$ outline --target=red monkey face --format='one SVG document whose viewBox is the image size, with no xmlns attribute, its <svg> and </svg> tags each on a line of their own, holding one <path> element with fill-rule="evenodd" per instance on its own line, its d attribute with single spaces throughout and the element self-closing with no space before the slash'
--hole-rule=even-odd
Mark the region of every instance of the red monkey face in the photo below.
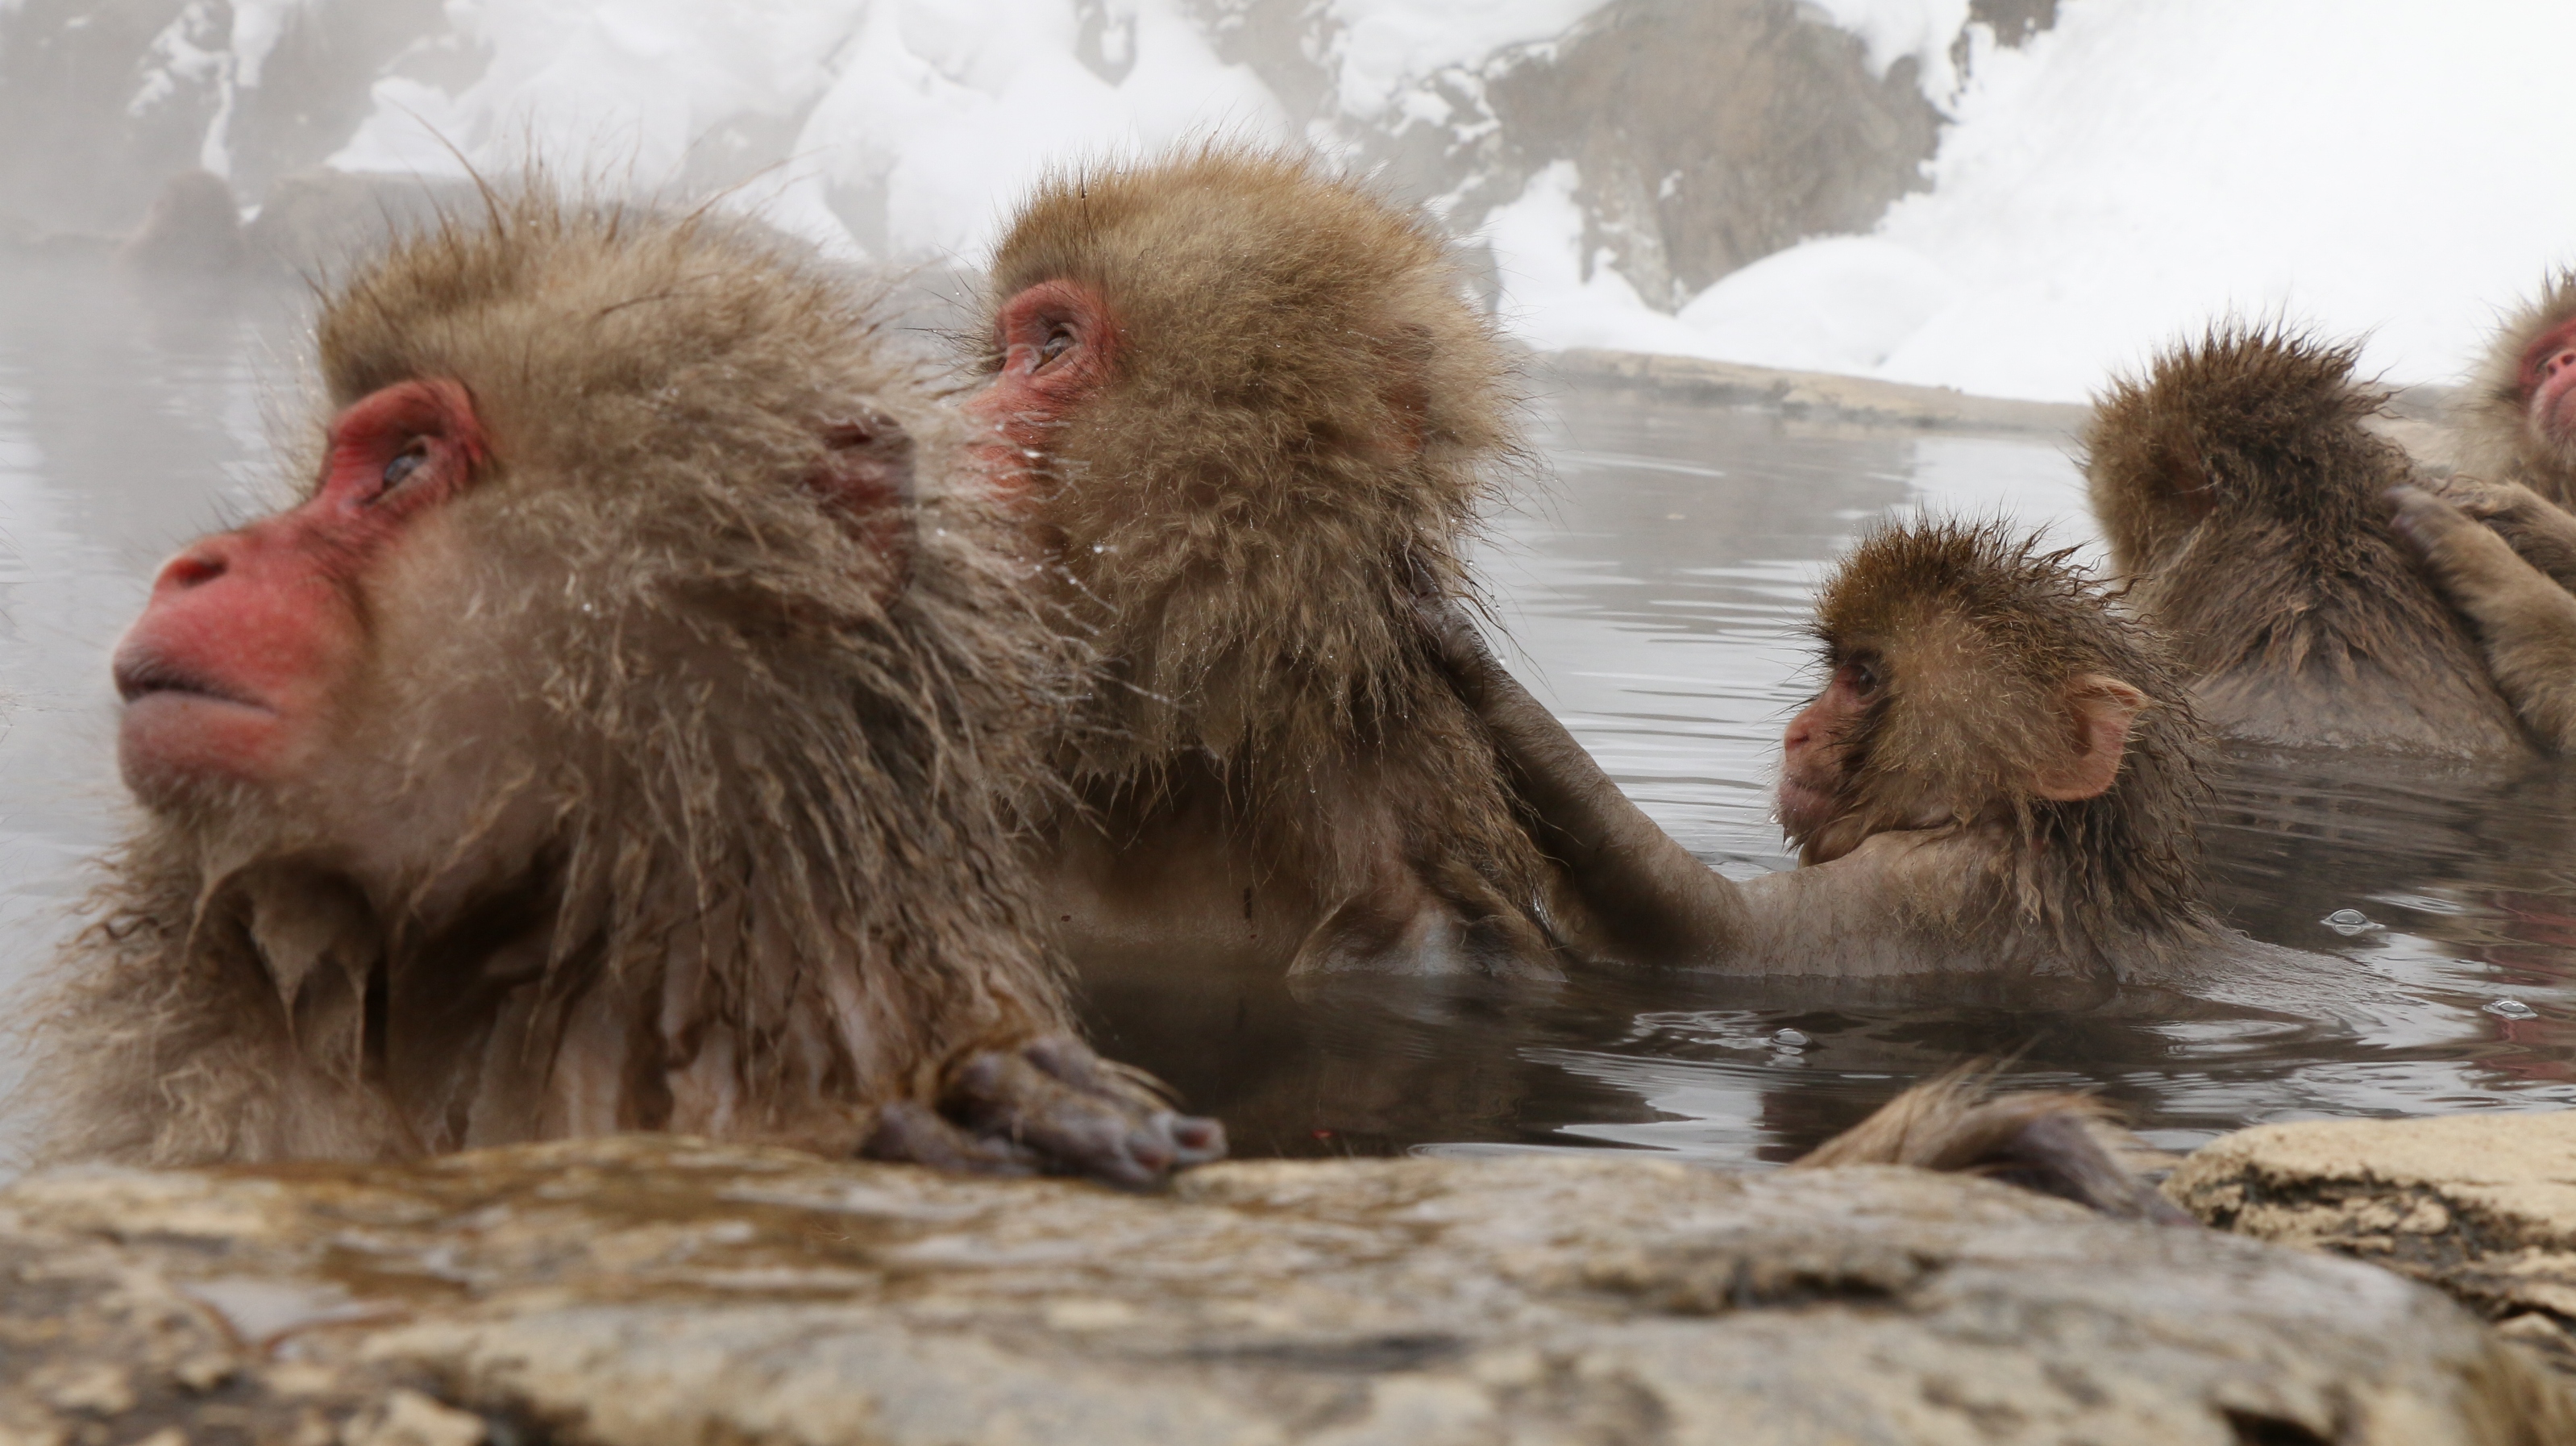
<svg viewBox="0 0 2576 1446">
<path fill-rule="evenodd" d="M 422 518 L 462 491 L 485 456 L 485 441 L 464 388 L 451 380 L 412 380 L 385 388 L 352 405 L 331 424 L 324 473 L 313 497 L 287 512 L 192 544 L 163 567 L 143 613 L 118 647 L 113 671 L 124 706 L 118 742 L 126 783 L 149 805 L 162 806 L 203 785 L 229 783 L 273 787 L 305 773 L 328 735 L 330 710 L 367 652 L 360 583 Z"/>
<path fill-rule="evenodd" d="M 1776 807 L 1786 836 L 1800 843 L 1804 863 L 1829 863 L 1877 832 L 1928 828 L 2006 816 L 2020 803 L 2077 803 L 2100 796 L 2117 782 L 2133 724 L 2148 702 L 2143 691 L 2106 674 L 2084 673 L 2035 690 L 1962 668 L 1946 687 L 1938 685 L 1939 649 L 1919 637 L 1894 656 L 1868 647 L 1840 651 L 1828 686 L 1790 723 Z M 1891 676 L 1892 665 L 1911 669 L 1902 687 Z"/>
<path fill-rule="evenodd" d="M 2576 443 L 2576 319 L 2571 319 L 2543 335 L 2525 354 L 2520 365 L 2520 381 L 2530 427 L 2539 438 L 2557 447 Z"/>
<path fill-rule="evenodd" d="M 1120 342 L 1107 304 L 1095 289 L 1079 282 L 1057 279 L 1033 284 L 1010 299 L 997 314 L 994 343 L 1002 361 L 990 384 L 967 404 L 968 415 L 991 430 L 997 440 L 987 446 L 982 460 L 1009 484 L 1024 485 L 1030 461 L 1053 452 L 1052 436 L 1074 409 L 1095 394 L 1108 379 Z"/>
<path fill-rule="evenodd" d="M 1824 690 L 1793 719 L 1783 738 L 1783 767 L 1777 793 L 1777 812 L 1785 834 L 1793 838 L 1812 838 L 1848 806 L 1847 784 L 1852 762 L 1848 756 L 1870 710 L 1881 702 L 1885 690 L 1884 665 L 1876 657 L 1862 656 L 1839 663 Z"/>
</svg>

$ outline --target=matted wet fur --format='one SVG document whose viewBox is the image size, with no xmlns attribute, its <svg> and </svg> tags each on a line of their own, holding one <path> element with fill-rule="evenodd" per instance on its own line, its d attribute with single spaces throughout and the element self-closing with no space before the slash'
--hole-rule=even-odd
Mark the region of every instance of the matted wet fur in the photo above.
<svg viewBox="0 0 2576 1446">
<path fill-rule="evenodd" d="M 1845 763 L 1839 809 L 1816 837 L 1792 838 L 1810 862 L 1847 853 L 1858 839 L 1896 830 L 1945 827 L 2000 830 L 1998 888 L 1960 893 L 1952 926 L 1965 937 L 2039 942 L 2078 959 L 2116 958 L 2205 946 L 2217 927 L 2206 911 L 2197 820 L 2206 805 L 2208 737 L 2159 638 L 2114 610 L 2108 589 L 2069 563 L 2072 550 L 2049 550 L 2002 524 L 1934 519 L 1884 526 L 1862 539 L 1825 585 L 1813 627 L 1831 666 L 1859 653 L 1882 657 L 1893 670 L 1882 697 L 1841 740 Z M 2026 784 L 2034 763 L 2064 748 L 2061 696 L 2070 682 L 2088 675 L 2113 677 L 2145 693 L 2111 787 L 2093 797 L 2063 801 L 2033 796 Z"/>
<path fill-rule="evenodd" d="M 1024 207 L 993 261 L 990 312 L 1033 283 L 1065 277 L 1097 290 L 1121 324 L 1114 373 L 1045 443 L 1031 500 L 1039 534 L 1062 560 L 1068 610 L 1096 660 L 1094 687 L 1064 736 L 1064 770 L 1114 839 L 1150 835 L 1159 819 L 1210 810 L 1264 878 L 1299 880 L 1323 915 L 1387 889 L 1390 858 L 1448 905 L 1469 958 L 1488 968 L 1542 966 L 1551 949 L 1539 904 L 1548 870 L 1514 809 L 1496 756 L 1416 632 L 1409 602 L 1417 578 L 1453 597 L 1471 594 L 1458 548 L 1517 456 L 1508 365 L 1490 324 L 1466 304 L 1448 246 L 1427 220 L 1294 155 L 1206 147 L 1152 163 L 1094 168 L 1052 179 Z M 1336 942 L 1312 935 L 1297 967 L 1333 967 L 1369 951 L 1362 928 Z"/>
<path fill-rule="evenodd" d="M 2129 603 L 2167 635 L 2205 717 L 2222 733 L 2264 743 L 2377 748 L 2457 757 L 2517 752 L 2531 745 L 2489 681 L 2471 633 L 2429 586 L 2387 528 L 2385 492 L 2412 475 L 2405 452 L 2361 425 L 2386 399 L 2351 376 L 2358 350 L 2282 329 L 2226 323 L 2155 358 L 2142 378 L 2120 378 L 2099 398 L 2083 444 L 2090 495 L 2119 571 L 2134 580 Z"/>
<path fill-rule="evenodd" d="M 1994 1069 L 1972 1064 L 1908 1088 L 1861 1122 L 1790 1164 L 1795 1170 L 1883 1163 L 1982 1176 L 2074 1202 L 2115 1218 L 2148 1220 L 2163 1224 L 2190 1224 L 2190 1217 L 2161 1196 L 2132 1166 L 2128 1156 L 2148 1153 L 2097 1097 L 2069 1090 L 1997 1094 Z"/>
<path fill-rule="evenodd" d="M 740 220 L 558 202 L 535 187 L 405 242 L 328 297 L 319 322 L 321 379 L 333 411 L 405 377 L 451 376 L 468 389 L 504 463 L 451 504 L 461 591 L 448 617 L 374 616 L 361 715 L 375 733 L 330 774 L 283 798 L 215 791 L 141 820 L 107 862 L 91 925 L 61 953 L 38 1026 L 32 1084 L 48 1116 L 45 1153 L 154 1162 L 384 1156 L 606 1129 L 665 1128 L 849 1150 L 886 1101 L 935 1101 L 960 1055 L 1068 1028 L 1058 972 L 1037 932 L 1015 830 L 1049 709 L 1056 646 L 999 549 L 986 504 L 946 487 L 961 429 L 877 338 L 868 295 L 798 246 Z M 816 493 L 829 428 L 892 421 L 912 438 L 920 494 L 902 503 L 896 546 Z M 319 427 L 289 465 L 299 480 L 318 475 Z"/>
</svg>

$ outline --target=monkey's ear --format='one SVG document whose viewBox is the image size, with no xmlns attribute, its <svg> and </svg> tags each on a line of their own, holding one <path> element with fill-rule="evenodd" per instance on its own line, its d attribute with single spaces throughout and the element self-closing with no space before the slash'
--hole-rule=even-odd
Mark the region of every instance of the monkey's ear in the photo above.
<svg viewBox="0 0 2576 1446">
<path fill-rule="evenodd" d="M 2141 690 L 2109 675 L 2085 673 L 2068 682 L 2059 699 L 2073 726 L 2072 752 L 2054 761 L 2043 761 L 2033 774 L 2030 790 L 2039 797 L 2055 801 L 2080 801 L 2106 793 L 2116 779 L 2132 724 L 2149 700 Z"/>
</svg>

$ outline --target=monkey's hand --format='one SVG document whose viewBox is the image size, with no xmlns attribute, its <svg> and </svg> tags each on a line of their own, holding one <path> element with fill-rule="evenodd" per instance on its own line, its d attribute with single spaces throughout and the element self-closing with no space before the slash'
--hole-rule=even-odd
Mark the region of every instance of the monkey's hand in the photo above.
<svg viewBox="0 0 2576 1446">
<path fill-rule="evenodd" d="M 1479 713 L 1488 712 L 1492 681 L 1502 670 L 1464 604 L 1440 588 L 1426 569 L 1415 563 L 1410 573 L 1411 601 L 1416 621 L 1436 660 L 1449 675 L 1462 700 Z"/>
<path fill-rule="evenodd" d="M 863 1155 L 971 1173 L 1010 1175 L 1076 1174 L 1129 1189 L 1152 1189 L 1178 1169 L 1219 1159 L 1227 1153 L 1223 1126 L 1217 1120 L 1177 1114 L 1149 1076 L 1102 1058 L 1069 1035 L 1044 1036 L 1015 1048 L 974 1052 L 954 1063 L 937 1109 L 912 1100 L 885 1105 Z"/>
<path fill-rule="evenodd" d="M 2576 590 L 2576 516 L 2523 485 L 2454 475 L 2432 489 L 2438 496 L 2495 531 L 2524 558 L 2567 589 Z"/>
<path fill-rule="evenodd" d="M 2531 731 L 2546 745 L 2562 752 L 2576 751 L 2576 598 L 2521 557 L 2500 536 L 2442 498 L 2415 487 L 2403 486 L 2389 490 L 2394 532 L 2418 557 L 2439 591 L 2472 623 L 2483 645 L 2491 677 Z"/>
</svg>

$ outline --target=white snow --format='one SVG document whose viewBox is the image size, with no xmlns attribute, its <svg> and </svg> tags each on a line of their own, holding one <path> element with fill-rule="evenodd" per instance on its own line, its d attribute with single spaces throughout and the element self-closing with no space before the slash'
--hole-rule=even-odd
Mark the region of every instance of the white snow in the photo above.
<svg viewBox="0 0 2576 1446">
<path fill-rule="evenodd" d="M 476 166 L 506 171 L 532 153 L 571 174 L 629 174 L 647 187 L 675 182 L 695 146 L 726 123 L 796 124 L 780 170 L 741 198 L 827 244 L 898 260 L 975 256 L 1020 194 L 1050 167 L 1147 152 L 1213 133 L 1282 140 L 1292 133 L 1276 100 L 1244 67 L 1223 65 L 1175 0 L 1108 0 L 1099 58 L 1115 84 L 1081 60 L 1074 0 L 555 0 L 448 0 L 450 22 L 492 57 L 484 75 L 456 96 L 397 76 L 377 84 L 375 111 L 331 164 L 341 169 L 460 173 L 451 144 Z M 865 216 L 855 237 L 838 215 L 847 209 Z"/>
<path fill-rule="evenodd" d="M 1958 89 L 1959 77 L 1951 50 L 1969 21 L 1969 0 L 1808 0 L 1833 23 L 1863 40 L 1871 70 L 1883 77 L 1897 60 L 1910 57 L 1917 61 L 1922 92 L 1937 105 L 1948 105 Z"/>
<path fill-rule="evenodd" d="M 1863 252 L 1840 238 L 1817 239 L 1724 280 L 1683 309 L 1684 333 L 1644 305 L 1615 316 L 1616 296 L 1596 287 L 1593 315 L 1567 317 L 1546 259 L 1511 251 L 1507 279 L 1534 278 L 1537 301 L 1517 313 L 1537 344 L 1628 347 L 1869 375 L 2004 396 L 2078 400 L 2161 345 L 2230 311 L 2369 337 L 2363 365 L 2395 382 L 2457 381 L 2502 311 L 2576 256 L 2576 198 L 2559 115 L 2576 46 L 2576 7 L 2559 0 L 2492 0 L 2446 7 L 2389 0 L 2064 0 L 2056 27 L 2015 52 L 1970 28 L 1976 51 L 1924 193 L 1898 202 Z M 1835 0 L 1845 23 L 1883 26 L 1909 2 L 1937 20 L 1950 0 Z M 1554 202 L 1535 185 L 1495 234 L 1525 235 Z"/>
<path fill-rule="evenodd" d="M 1377 115 L 1412 82 L 1453 67 L 1472 67 L 1502 48 L 1557 38 L 1607 0 L 1328 0 L 1339 102 L 1347 113 L 1364 117 Z M 1888 3 L 1915 4 L 1920 0 L 1884 0 Z"/>
<path fill-rule="evenodd" d="M 1665 351 L 1936 384 L 2001 395 L 2077 400 L 2167 341 L 2229 311 L 2369 337 L 2364 363 L 2397 382 L 2456 379 L 2499 312 L 2576 254 L 2576 192 L 2556 117 L 2576 43 L 2576 5 L 2563 0 L 2063 0 L 2056 26 L 2015 51 L 1965 20 L 1966 0 L 1812 0 L 1811 8 L 1859 36 L 1874 67 L 1915 57 L 1926 93 L 1952 117 L 1922 193 L 1898 202 L 1870 237 L 1819 237 L 1726 278 L 1673 315 L 1652 308 L 1607 264 L 1585 264 L 1573 162 L 1547 167 L 1482 232 L 1501 264 L 1504 318 L 1535 344 Z M 456 94 L 401 77 L 379 83 L 375 109 L 335 165 L 452 174 L 451 142 L 479 165 L 505 169 L 532 153 L 565 170 L 675 182 L 710 135 L 762 132 L 786 160 L 744 199 L 834 246 L 897 260 L 976 257 L 1015 198 L 1048 167 L 1147 151 L 1216 132 L 1286 139 L 1302 129 L 1248 69 L 1224 64 L 1182 0 L 1097 0 L 1089 64 L 1077 0 L 447 0 L 449 22 L 489 67 Z M 1337 81 L 1332 103 L 1346 117 L 1445 119 L 1423 78 L 1446 71 L 1468 77 L 1497 50 L 1559 36 L 1603 0 L 1325 0 L 1314 58 Z M 233 65 L 251 82 L 290 0 L 236 6 Z M 164 65 L 205 64 L 174 30 Z M 1951 59 L 1965 34 L 1965 79 Z"/>
</svg>

